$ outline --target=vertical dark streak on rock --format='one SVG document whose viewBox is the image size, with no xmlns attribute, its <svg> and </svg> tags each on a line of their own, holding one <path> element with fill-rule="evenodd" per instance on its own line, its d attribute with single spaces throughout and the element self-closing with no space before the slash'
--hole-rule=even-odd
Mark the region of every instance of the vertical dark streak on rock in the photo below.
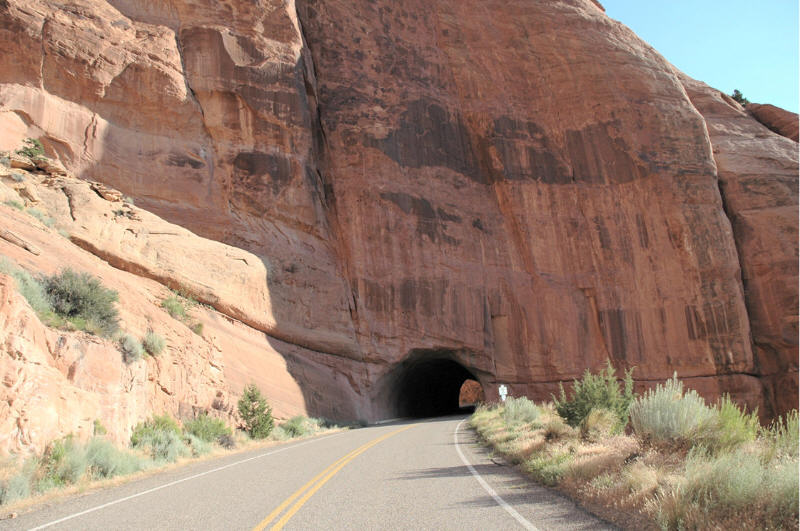
<svg viewBox="0 0 800 531">
<path fill-rule="evenodd" d="M 213 155 L 214 149 L 213 136 L 208 128 L 206 121 L 205 112 L 196 94 L 189 81 L 189 75 L 187 71 L 183 44 L 179 35 L 180 29 L 176 29 L 175 34 L 176 48 L 179 54 L 181 65 L 181 70 L 187 91 L 200 113 L 203 130 L 206 136 L 206 147 L 209 151 L 205 157 L 208 164 L 209 193 L 212 193 L 211 188 L 214 184 L 215 157 Z"/>
</svg>

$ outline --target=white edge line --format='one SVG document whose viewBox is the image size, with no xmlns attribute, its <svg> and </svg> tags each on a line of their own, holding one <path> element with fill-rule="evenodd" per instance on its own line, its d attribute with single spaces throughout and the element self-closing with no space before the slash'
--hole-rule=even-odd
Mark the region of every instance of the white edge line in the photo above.
<svg viewBox="0 0 800 531">
<path fill-rule="evenodd" d="M 28 531 L 35 531 L 53 526 L 58 524 L 129 500 L 184 482 L 188 481 L 254 460 L 279 453 L 283 451 L 301 446 L 339 435 L 345 432 L 340 432 L 289 446 L 285 446 L 281 448 L 242 460 L 171 482 L 131 495 L 97 506 L 61 518 L 30 529 Z"/>
<path fill-rule="evenodd" d="M 468 461 L 461 450 L 458 441 L 458 432 L 461 426 L 466 420 L 465 418 L 457 425 L 453 435 L 456 451 L 463 462 L 471 473 L 477 480 L 483 488 L 495 501 L 499 505 L 504 509 L 526 529 L 530 531 L 540 531 L 533 524 L 522 516 L 503 499 L 494 490 L 481 476 Z"/>
</svg>

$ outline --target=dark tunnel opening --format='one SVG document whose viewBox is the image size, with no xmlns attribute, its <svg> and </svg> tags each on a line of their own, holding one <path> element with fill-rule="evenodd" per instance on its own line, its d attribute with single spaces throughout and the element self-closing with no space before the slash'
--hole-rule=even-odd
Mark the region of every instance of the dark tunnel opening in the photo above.
<svg viewBox="0 0 800 531">
<path fill-rule="evenodd" d="M 462 386 L 468 380 L 477 381 L 477 377 L 457 362 L 445 357 L 430 357 L 426 356 L 404 362 L 397 370 L 397 377 L 394 395 L 395 405 L 398 416 L 419 418 L 449 415 L 463 411 L 460 402 Z"/>
</svg>

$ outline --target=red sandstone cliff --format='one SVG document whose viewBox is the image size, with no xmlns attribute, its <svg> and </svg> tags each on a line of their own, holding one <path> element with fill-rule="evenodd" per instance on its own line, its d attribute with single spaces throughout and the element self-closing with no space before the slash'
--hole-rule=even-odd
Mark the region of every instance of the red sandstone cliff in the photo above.
<svg viewBox="0 0 800 531">
<path fill-rule="evenodd" d="M 260 275 L 210 283 L 180 260 L 167 273 L 158 259 L 142 262 L 104 228 L 86 240 L 105 248 L 89 249 L 112 265 L 165 284 L 178 282 L 224 314 L 268 335 L 272 351 L 296 361 L 292 374 L 303 394 L 302 406 L 315 414 L 372 419 L 392 414 L 404 360 L 444 357 L 456 360 L 480 380 L 491 399 L 497 382 L 509 382 L 513 393 L 545 398 L 561 382 L 609 358 L 620 366 L 635 366 L 641 384 L 678 374 L 710 397 L 724 391 L 770 415 L 797 405 L 797 143 L 773 133 L 715 91 L 678 73 L 658 53 L 589 0 L 531 1 L 307 1 L 211 2 L 206 0 L 10 1 L 0 3 L 0 40 L 7 52 L 0 56 L 0 148 L 14 149 L 24 137 L 37 137 L 77 175 L 113 185 L 159 216 L 256 258 L 264 269 Z"/>
</svg>

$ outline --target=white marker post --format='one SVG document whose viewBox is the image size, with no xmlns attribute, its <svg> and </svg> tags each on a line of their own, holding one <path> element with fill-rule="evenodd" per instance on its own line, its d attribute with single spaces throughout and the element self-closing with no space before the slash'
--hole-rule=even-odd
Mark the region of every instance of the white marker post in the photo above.
<svg viewBox="0 0 800 531">
<path fill-rule="evenodd" d="M 505 402 L 506 398 L 508 394 L 508 389 L 506 385 L 502 384 L 498 387 L 498 391 L 502 401 Z"/>
</svg>

